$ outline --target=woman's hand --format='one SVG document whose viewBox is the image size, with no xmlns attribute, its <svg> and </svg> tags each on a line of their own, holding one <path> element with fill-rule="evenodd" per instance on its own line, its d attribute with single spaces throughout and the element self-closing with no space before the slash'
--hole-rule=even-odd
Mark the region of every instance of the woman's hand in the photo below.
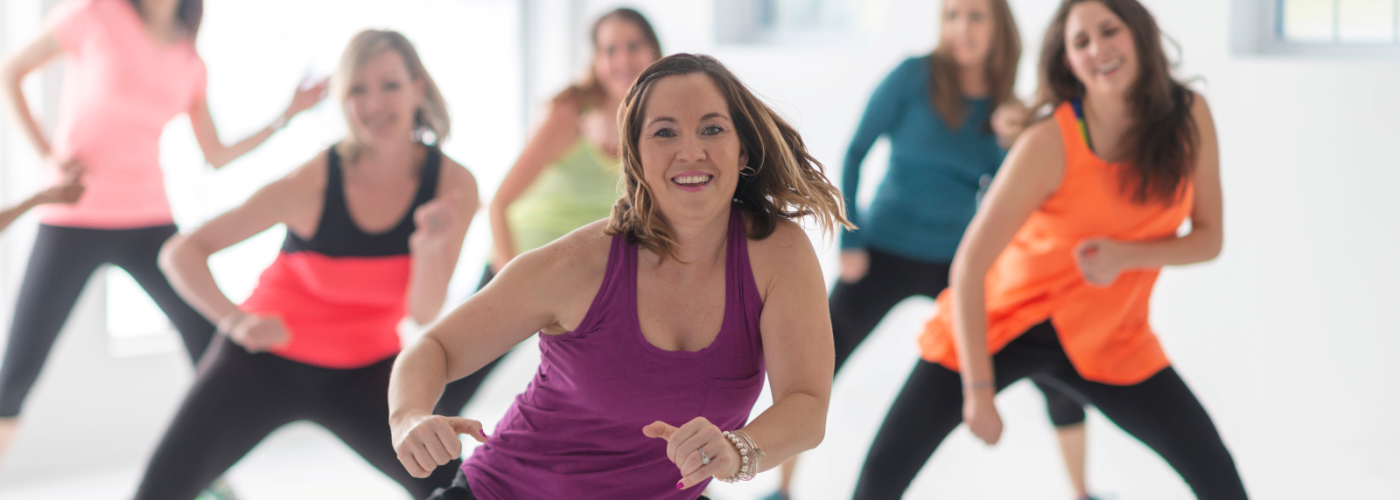
<svg viewBox="0 0 1400 500">
<path fill-rule="evenodd" d="M 435 468 L 460 457 L 463 448 L 457 434 L 468 434 L 481 443 L 485 443 L 487 438 L 479 421 L 458 417 L 448 417 L 428 414 L 405 418 L 397 422 L 391 422 L 392 442 L 398 458 L 412 476 L 418 478 L 427 478 Z"/>
<path fill-rule="evenodd" d="M 722 434 L 720 429 L 703 417 L 698 417 L 678 428 L 657 420 L 642 430 L 647 437 L 665 439 L 667 443 L 667 456 L 679 469 L 682 479 L 676 485 L 678 489 L 686 489 L 702 482 L 709 477 L 726 478 L 736 475 L 740 467 L 740 457 L 737 450 Z"/>
<path fill-rule="evenodd" d="M 998 442 L 1003 429 L 1003 424 L 994 403 L 995 391 L 989 387 L 965 391 L 963 414 L 964 421 L 975 436 L 989 445 L 994 445 Z"/>
<path fill-rule="evenodd" d="M 1125 253 L 1126 249 L 1124 245 L 1112 240 L 1100 238 L 1093 238 L 1081 242 L 1076 248 L 1074 252 L 1076 263 L 1085 280 L 1092 285 L 1103 287 L 1111 286 L 1127 266 Z"/>
<path fill-rule="evenodd" d="M 845 283 L 850 284 L 856 283 L 865 277 L 869 270 L 869 255 L 868 251 L 861 249 L 852 249 L 848 250 L 843 250 L 840 255 L 840 280 Z"/>
<path fill-rule="evenodd" d="M 309 87 L 304 88 L 299 86 L 295 92 L 292 100 L 283 116 L 288 119 L 312 107 L 326 97 L 329 82 L 329 78 L 325 78 Z"/>
<path fill-rule="evenodd" d="M 453 229 L 457 222 L 459 212 L 457 198 L 454 194 L 435 199 L 421 206 L 415 211 L 414 218 L 416 228 L 409 241 L 411 251 L 413 255 L 437 255 L 449 248 L 455 243 Z"/>
<path fill-rule="evenodd" d="M 275 316 L 264 316 L 253 314 L 249 314 L 230 329 L 228 335 L 231 340 L 251 353 L 262 352 L 285 345 L 290 340 L 290 335 L 281 319 Z"/>
<path fill-rule="evenodd" d="M 1004 148 L 1009 148 L 1026 128 L 1030 112 L 1019 99 L 1014 99 L 997 107 L 994 111 L 991 118 L 991 126 L 998 139 L 998 143 Z"/>
<path fill-rule="evenodd" d="M 43 163 L 49 168 L 62 175 L 65 183 L 71 182 L 85 174 L 85 165 L 79 160 L 75 158 L 70 158 L 62 160 L 52 157 L 44 159 Z"/>
<path fill-rule="evenodd" d="M 60 184 L 52 187 L 33 195 L 32 202 L 36 205 L 55 203 L 71 204 L 77 202 L 81 197 L 86 187 L 81 182 L 80 177 L 73 177 Z"/>
</svg>

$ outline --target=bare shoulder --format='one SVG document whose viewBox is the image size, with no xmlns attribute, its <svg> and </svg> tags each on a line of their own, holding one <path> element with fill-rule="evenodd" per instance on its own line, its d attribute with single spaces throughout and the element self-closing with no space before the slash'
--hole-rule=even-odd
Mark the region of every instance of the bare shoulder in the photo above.
<svg viewBox="0 0 1400 500">
<path fill-rule="evenodd" d="M 1053 154 L 1057 157 L 1064 157 L 1064 139 L 1058 123 L 1053 117 L 1036 122 L 1027 128 L 1012 149 L 1026 149 L 1039 154 Z"/>
<path fill-rule="evenodd" d="M 1198 124 L 1203 123 L 1213 123 L 1213 118 L 1211 110 L 1204 95 L 1193 91 L 1188 91 L 1190 96 L 1191 114 Z"/>
<path fill-rule="evenodd" d="M 592 282 L 600 282 L 606 270 L 612 237 L 604 233 L 607 221 L 601 220 L 582 227 L 544 246 L 521 254 L 507 265 L 506 270 L 517 267 L 536 277 L 541 277 L 558 286 L 549 288 L 571 289 Z"/>
<path fill-rule="evenodd" d="M 314 231 L 316 222 L 320 218 L 327 180 L 328 154 L 324 150 L 283 177 L 259 189 L 246 204 L 256 206 L 259 210 L 268 209 L 275 211 L 278 219 L 286 223 L 293 231 L 303 235 L 310 234 Z"/>
<path fill-rule="evenodd" d="M 811 239 L 806 231 L 797 223 L 783 218 L 777 224 L 772 234 L 761 240 L 748 239 L 748 252 L 755 281 L 765 300 L 772 289 L 781 281 L 810 279 L 815 276 L 821 282 L 821 268 Z"/>
<path fill-rule="evenodd" d="M 461 196 L 469 196 L 474 200 L 478 194 L 478 187 L 475 177 L 469 170 L 453 159 L 444 154 L 442 160 L 438 190 L 438 195 L 455 193 Z"/>
<path fill-rule="evenodd" d="M 283 177 L 271 183 L 260 190 L 296 201 L 311 199 L 319 201 L 326 185 L 327 179 L 328 155 L 326 151 L 322 151 L 308 161 L 297 167 Z"/>
</svg>

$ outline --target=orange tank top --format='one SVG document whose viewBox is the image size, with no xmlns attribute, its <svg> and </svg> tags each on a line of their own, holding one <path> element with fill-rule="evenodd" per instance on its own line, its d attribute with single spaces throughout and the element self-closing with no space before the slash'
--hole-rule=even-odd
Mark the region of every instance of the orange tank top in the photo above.
<svg viewBox="0 0 1400 500">
<path fill-rule="evenodd" d="M 1080 375 L 1088 380 L 1119 385 L 1137 384 L 1170 365 L 1148 322 L 1150 296 L 1160 269 L 1124 270 L 1110 287 L 1097 287 L 1086 283 L 1079 271 L 1072 251 L 1085 239 L 1099 237 L 1122 241 L 1149 241 L 1173 236 L 1193 208 L 1193 183 L 1185 183 L 1179 200 L 1167 207 L 1159 203 L 1137 204 L 1121 191 L 1118 172 L 1120 167 L 1097 158 L 1081 135 L 1077 118 L 1070 103 L 1062 103 L 1054 112 L 1066 153 L 1064 173 L 1058 190 L 1033 213 L 989 270 L 986 280 L 987 340 L 990 353 L 995 353 L 1033 326 L 1049 319 L 1059 334 L 1064 350 Z M 952 320 L 952 296 L 948 289 L 937 298 L 938 312 L 928 321 L 919 342 L 924 359 L 958 371 Z"/>
</svg>

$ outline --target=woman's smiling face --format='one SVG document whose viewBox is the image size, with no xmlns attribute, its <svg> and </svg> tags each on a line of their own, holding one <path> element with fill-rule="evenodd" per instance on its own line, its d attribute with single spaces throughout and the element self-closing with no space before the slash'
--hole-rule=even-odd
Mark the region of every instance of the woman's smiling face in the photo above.
<svg viewBox="0 0 1400 500">
<path fill-rule="evenodd" d="M 669 220 L 712 217 L 721 214 L 732 202 L 742 168 L 747 164 L 748 156 L 742 145 L 731 116 L 729 104 L 714 81 L 706 73 L 693 73 L 688 75 L 668 76 L 653 83 L 647 95 L 638 147 L 644 179 L 661 213 Z"/>
<path fill-rule="evenodd" d="M 1066 24 L 1066 59 L 1072 72 L 1090 94 L 1118 95 L 1127 96 L 1136 81 L 1141 68 L 1133 34 L 1122 20 L 1102 3 L 1090 1 L 1077 4 L 1071 9 Z"/>
</svg>

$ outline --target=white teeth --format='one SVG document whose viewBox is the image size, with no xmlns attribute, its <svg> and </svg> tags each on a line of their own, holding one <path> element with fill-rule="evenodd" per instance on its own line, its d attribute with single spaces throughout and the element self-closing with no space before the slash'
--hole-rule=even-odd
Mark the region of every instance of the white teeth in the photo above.
<svg viewBox="0 0 1400 500">
<path fill-rule="evenodd" d="M 677 177 L 673 179 L 677 184 L 685 185 L 696 184 L 702 184 L 709 181 L 712 176 L 706 175 L 696 175 L 694 176 L 685 176 Z"/>
<path fill-rule="evenodd" d="M 1098 73 L 1102 74 L 1106 74 L 1115 70 L 1121 67 L 1122 63 L 1123 62 L 1120 61 L 1113 63 L 1109 66 L 1098 69 Z"/>
</svg>

